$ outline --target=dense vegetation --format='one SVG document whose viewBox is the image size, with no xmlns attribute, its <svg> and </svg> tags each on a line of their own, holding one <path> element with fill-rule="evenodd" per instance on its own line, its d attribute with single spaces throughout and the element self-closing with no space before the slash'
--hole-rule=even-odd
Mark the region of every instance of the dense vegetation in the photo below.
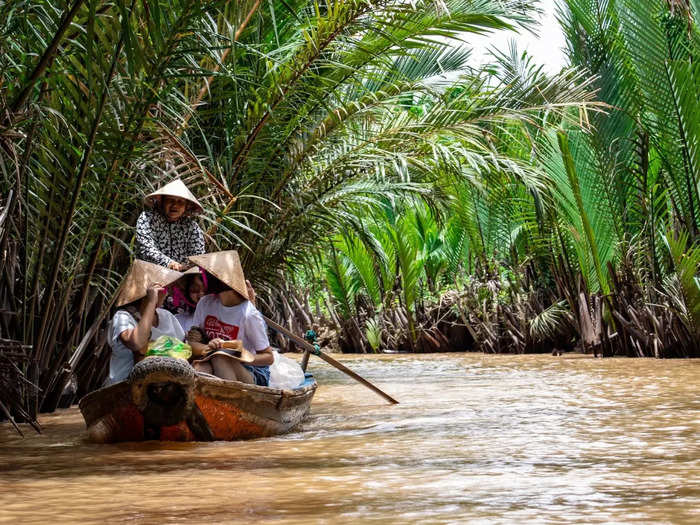
<svg viewBox="0 0 700 525">
<path fill-rule="evenodd" d="M 490 151 L 510 161 L 495 168 L 470 161 L 471 145 L 457 176 L 441 165 L 433 184 L 437 203 L 423 204 L 415 200 L 387 201 L 378 211 L 363 215 L 360 227 L 336 234 L 329 255 L 306 281 L 315 282 L 324 274 L 332 300 L 330 325 L 334 327 L 343 349 L 391 348 L 441 350 L 471 346 L 486 351 L 526 352 L 567 350 L 575 346 L 605 355 L 700 356 L 700 316 L 698 222 L 700 180 L 698 110 L 700 71 L 697 67 L 699 35 L 690 6 L 683 2 L 570 0 L 561 4 L 560 19 L 568 41 L 568 58 L 577 71 L 583 71 L 605 112 L 587 111 L 590 105 L 581 104 L 576 124 L 551 117 L 547 108 L 534 119 L 521 118 L 489 128 Z M 545 84 L 546 78 L 527 56 L 512 48 L 508 54 L 496 54 L 493 65 L 478 74 L 483 80 L 469 97 L 475 105 L 495 91 Z M 420 115 L 430 103 L 414 100 L 410 109 Z"/>
<path fill-rule="evenodd" d="M 181 176 L 205 204 L 209 249 L 240 248 L 247 273 L 261 292 L 262 307 L 298 329 L 328 324 L 344 350 L 477 348 L 489 351 L 565 350 L 577 342 L 609 354 L 677 356 L 698 354 L 700 312 L 698 231 L 700 226 L 698 91 L 696 1 L 566 0 L 561 12 L 572 67 L 551 77 L 515 48 L 495 56 L 489 68 L 470 68 L 470 36 L 493 30 L 531 27 L 537 7 L 521 0 L 329 1 L 74 0 L 70 2 L 11 0 L 0 3 L 0 279 L 0 336 L 12 350 L 17 369 L 39 387 L 39 405 L 52 410 L 71 377 L 76 377 L 81 393 L 100 383 L 107 360 L 103 327 L 131 254 L 132 229 L 144 195 L 171 178 Z M 8 411 L 32 411 L 5 380 L 0 397 Z"/>
</svg>

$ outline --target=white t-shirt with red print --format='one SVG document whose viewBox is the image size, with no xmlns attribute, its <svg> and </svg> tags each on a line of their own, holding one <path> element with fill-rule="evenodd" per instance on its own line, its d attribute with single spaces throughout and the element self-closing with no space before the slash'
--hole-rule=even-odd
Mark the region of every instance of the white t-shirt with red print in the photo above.
<svg viewBox="0 0 700 525">
<path fill-rule="evenodd" d="M 212 294 L 204 297 L 198 302 L 194 313 L 192 325 L 203 329 L 209 339 L 218 338 L 225 340 L 231 340 L 238 339 L 242 341 L 243 346 L 253 354 L 270 346 L 265 323 L 261 314 L 250 302 L 246 300 L 237 305 L 229 307 L 223 305 L 220 300 L 218 294 Z"/>
</svg>

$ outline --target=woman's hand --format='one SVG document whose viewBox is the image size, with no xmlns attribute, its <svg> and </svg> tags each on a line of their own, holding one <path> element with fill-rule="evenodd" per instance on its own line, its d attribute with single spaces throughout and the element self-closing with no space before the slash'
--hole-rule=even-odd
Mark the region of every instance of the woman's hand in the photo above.
<svg viewBox="0 0 700 525">
<path fill-rule="evenodd" d="M 173 261 L 169 263 L 167 267 L 170 269 L 175 270 L 181 272 L 186 270 L 187 269 L 186 265 L 179 263 L 175 261 Z"/>
<path fill-rule="evenodd" d="M 146 298 L 149 303 L 153 304 L 157 304 L 159 296 L 159 294 L 166 294 L 166 289 L 159 283 L 155 283 L 150 285 L 147 289 Z"/>
<path fill-rule="evenodd" d="M 122 343 L 134 353 L 134 356 L 138 358 L 146 353 L 151 332 L 159 300 L 165 296 L 165 289 L 158 283 L 147 286 L 145 301 L 145 307 L 140 318 L 134 327 L 123 331 L 119 336 Z"/>
<path fill-rule="evenodd" d="M 223 348 L 223 342 L 225 341 L 219 338 L 215 338 L 211 340 L 210 340 L 208 344 L 208 345 L 211 350 L 215 350 Z"/>
</svg>

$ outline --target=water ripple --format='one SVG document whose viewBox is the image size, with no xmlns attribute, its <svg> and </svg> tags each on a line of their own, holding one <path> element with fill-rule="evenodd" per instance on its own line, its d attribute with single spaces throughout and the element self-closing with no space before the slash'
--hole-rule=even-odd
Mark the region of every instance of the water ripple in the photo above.
<svg viewBox="0 0 700 525">
<path fill-rule="evenodd" d="M 234 523 L 256 521 L 287 523 L 696 523 L 700 499 L 700 398 L 698 392 L 700 361 L 600 360 L 579 356 L 500 356 L 451 354 L 443 355 L 341 356 L 343 362 L 402 402 L 394 407 L 321 362 L 311 363 L 320 385 L 310 417 L 298 431 L 279 437 L 232 443 L 133 443 L 99 446 L 84 442 L 84 425 L 76 408 L 43 417 L 44 434 L 20 439 L 5 425 L 0 426 L 0 523 L 124 523 Z"/>
</svg>

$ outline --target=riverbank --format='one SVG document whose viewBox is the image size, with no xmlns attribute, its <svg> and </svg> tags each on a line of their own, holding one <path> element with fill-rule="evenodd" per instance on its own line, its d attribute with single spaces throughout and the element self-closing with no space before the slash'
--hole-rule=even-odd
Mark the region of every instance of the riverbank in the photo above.
<svg viewBox="0 0 700 525">
<path fill-rule="evenodd" d="M 310 366 L 320 384 L 311 415 L 299 432 L 276 438 L 230 443 L 144 443 L 96 446 L 84 442 L 84 425 L 76 408 L 39 416 L 45 433 L 20 439 L 7 424 L 0 425 L 0 522 L 45 523 L 212 523 L 241 523 L 253 520 L 265 523 L 544 523 L 694 523 L 700 500 L 700 448 L 696 436 L 700 433 L 698 385 L 700 378 L 700 360 L 662 360 L 594 359 L 584 356 L 454 354 L 334 356 L 400 400 L 395 407 L 313 358 Z"/>
<path fill-rule="evenodd" d="M 333 315 L 316 314 L 298 309 L 284 313 L 299 334 L 311 327 L 318 331 L 320 346 L 344 353 L 391 353 L 478 352 L 508 354 L 550 353 L 555 355 L 576 352 L 605 357 L 700 358 L 700 339 L 696 335 L 700 329 L 688 312 L 679 308 L 673 297 L 660 295 L 651 303 L 641 288 L 628 281 L 612 294 L 605 295 L 562 285 L 558 292 L 508 287 L 496 281 L 473 281 L 463 290 L 452 290 L 425 300 L 416 312 L 413 330 L 409 326 L 405 309 L 400 304 L 378 313 L 366 313 L 342 320 Z M 276 343 L 289 349 L 294 347 L 280 336 Z"/>
</svg>

